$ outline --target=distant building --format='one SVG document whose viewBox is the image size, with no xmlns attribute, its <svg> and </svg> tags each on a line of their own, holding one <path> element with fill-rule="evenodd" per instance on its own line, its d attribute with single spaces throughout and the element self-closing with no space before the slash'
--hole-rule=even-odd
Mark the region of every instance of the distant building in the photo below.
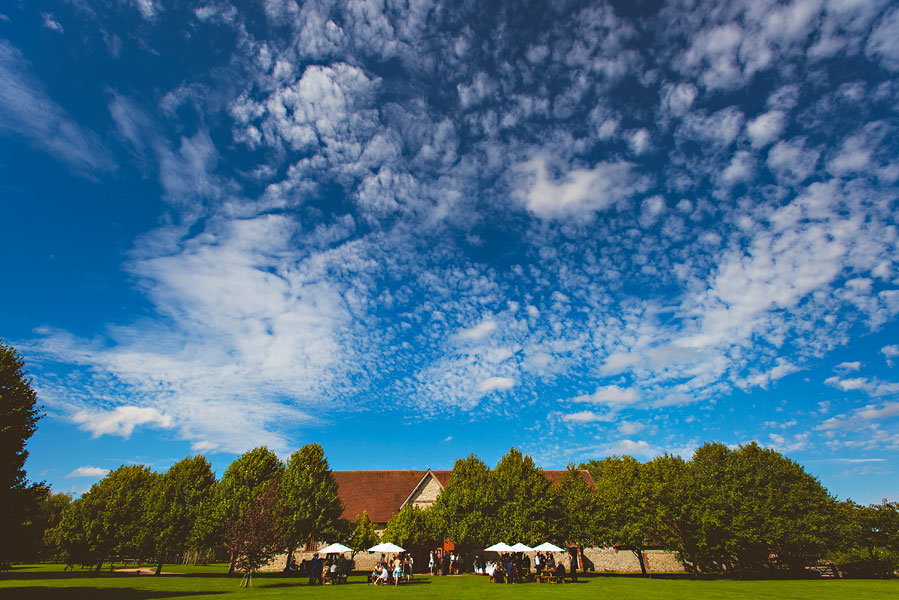
<svg viewBox="0 0 899 600">
<path fill-rule="evenodd" d="M 338 493 L 345 507 L 342 517 L 351 521 L 364 511 L 368 512 L 369 517 L 378 529 L 383 529 L 392 516 L 408 504 L 425 509 L 430 507 L 448 483 L 452 474 L 451 470 L 437 470 L 422 470 L 332 471 L 339 488 Z M 551 470 L 543 472 L 551 483 L 558 483 L 567 471 L 563 470 Z M 595 487 L 594 481 L 587 470 L 580 471 L 589 487 Z"/>
</svg>

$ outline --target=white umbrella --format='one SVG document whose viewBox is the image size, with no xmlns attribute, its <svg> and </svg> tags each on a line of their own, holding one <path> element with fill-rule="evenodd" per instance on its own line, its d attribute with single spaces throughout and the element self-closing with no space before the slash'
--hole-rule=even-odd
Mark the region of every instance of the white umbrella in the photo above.
<svg viewBox="0 0 899 600">
<path fill-rule="evenodd" d="M 564 550 L 548 542 L 545 542 L 533 548 L 534 551 L 549 552 L 560 552 Z"/>
<path fill-rule="evenodd" d="M 368 549 L 369 552 L 381 552 L 388 553 L 405 552 L 405 550 L 401 547 L 392 543 L 385 542 L 376 545 Z"/>
<path fill-rule="evenodd" d="M 524 544 L 519 542 L 511 547 L 511 551 L 518 552 L 529 552 L 534 550 L 534 549 Z"/>
<path fill-rule="evenodd" d="M 500 542 L 486 548 L 485 551 L 504 552 L 509 552 L 514 551 L 512 547 L 502 542 Z"/>
<path fill-rule="evenodd" d="M 318 553 L 327 554 L 337 553 L 352 552 L 352 549 L 345 546 L 339 543 L 334 543 L 319 550 L 318 549 Z"/>
</svg>

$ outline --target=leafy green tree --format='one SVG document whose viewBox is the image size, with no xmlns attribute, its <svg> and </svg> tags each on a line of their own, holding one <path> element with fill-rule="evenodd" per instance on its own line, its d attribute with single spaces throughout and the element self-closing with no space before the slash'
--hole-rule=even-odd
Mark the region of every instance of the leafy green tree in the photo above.
<svg viewBox="0 0 899 600">
<path fill-rule="evenodd" d="M 245 588 L 252 585 L 252 574 L 263 565 L 269 563 L 283 548 L 283 539 L 279 525 L 283 508 L 279 495 L 279 484 L 277 480 L 272 480 L 266 486 L 262 493 L 233 521 L 229 519 L 225 521 L 225 531 L 226 547 L 234 560 L 236 568 L 244 572 L 241 584 Z"/>
<path fill-rule="evenodd" d="M 644 552 L 647 546 L 653 542 L 653 534 L 656 523 L 656 514 L 651 504 L 649 482 L 643 475 L 641 462 L 630 456 L 614 456 L 597 461 L 591 461 L 583 465 L 592 475 L 596 486 L 597 504 L 602 510 L 596 531 L 607 544 L 620 546 L 631 550 L 638 560 L 643 574 L 647 574 Z"/>
<path fill-rule="evenodd" d="M 79 564 L 84 566 L 102 564 L 99 553 L 107 551 L 101 547 L 100 532 L 100 503 L 89 492 L 75 500 L 64 510 L 59 522 L 47 535 L 57 555 L 69 566 Z"/>
<path fill-rule="evenodd" d="M 764 448 L 753 442 L 733 450 L 719 443 L 707 443 L 697 449 L 681 482 L 681 510 L 669 521 L 663 535 L 691 570 L 706 572 L 755 573 L 772 569 L 785 569 L 798 572 L 840 545 L 840 529 L 837 503 L 817 479 L 806 473 L 802 467 L 773 450 Z"/>
<path fill-rule="evenodd" d="M 844 573 L 850 577 L 877 577 L 882 578 L 893 577 L 899 567 L 899 503 L 883 500 L 881 504 L 859 505 L 853 502 L 846 502 L 841 505 L 843 521 L 850 525 L 846 536 L 847 546 L 837 557 L 837 562 Z"/>
<path fill-rule="evenodd" d="M 339 521 L 344 507 L 338 495 L 338 489 L 321 446 L 314 443 L 304 446 L 289 457 L 283 476 L 280 490 L 285 509 L 282 515 L 282 530 L 284 534 L 288 558 L 292 557 L 296 548 L 310 540 L 336 539 L 339 534 Z"/>
<path fill-rule="evenodd" d="M 407 549 L 415 549 L 432 548 L 440 544 L 443 538 L 435 521 L 435 514 L 430 510 L 424 510 L 410 503 L 403 507 L 400 512 L 394 514 L 388 523 L 383 535 L 384 541 L 389 541 Z"/>
<path fill-rule="evenodd" d="M 451 477 L 446 487 L 438 496 L 434 504 L 429 510 L 434 511 L 440 529 L 448 539 L 452 539 L 458 546 L 483 548 L 494 537 L 494 527 L 498 518 L 491 474 L 486 464 L 473 454 L 464 459 L 456 459 Z"/>
<path fill-rule="evenodd" d="M 44 493 L 41 484 L 29 485 L 26 479 L 25 463 L 28 455 L 25 445 L 36 429 L 38 420 L 42 417 L 35 392 L 24 368 L 24 361 L 13 348 L 7 346 L 0 341 L 0 508 L 0 556 L 0 569 L 9 568 L 10 563 L 27 543 L 25 522 L 36 509 L 39 497 Z"/>
<path fill-rule="evenodd" d="M 157 562 L 156 574 L 160 574 L 164 562 L 181 556 L 189 546 L 195 525 L 201 517 L 201 513 L 215 489 L 215 478 L 209 463 L 203 455 L 196 455 L 177 462 L 167 471 L 159 477 L 148 498 L 147 522 L 151 532 L 153 552 Z"/>
<path fill-rule="evenodd" d="M 525 455 L 513 447 L 501 458 L 491 476 L 498 512 L 494 517 L 496 524 L 495 533 L 499 539 L 519 541 L 529 545 L 535 545 L 551 536 L 553 532 L 553 497 L 551 486 L 542 469 L 538 468 L 530 456 Z"/>
<path fill-rule="evenodd" d="M 49 534 L 61 521 L 62 515 L 73 499 L 70 495 L 62 493 L 53 493 L 47 486 L 41 486 L 37 501 L 26 522 L 26 542 L 21 549 L 23 558 L 27 560 L 36 561 L 48 560 L 54 557 L 55 550 L 52 538 Z"/>
<path fill-rule="evenodd" d="M 344 532 L 344 536 L 341 542 L 353 549 L 352 555 L 355 556 L 356 553 L 365 551 L 369 548 L 377 544 L 380 540 L 373 522 L 371 521 L 367 511 L 363 511 L 363 513 L 356 516 L 353 522 L 347 523 Z"/>
<path fill-rule="evenodd" d="M 569 465 L 558 486 L 553 489 L 556 510 L 555 541 L 563 543 L 571 542 L 582 548 L 591 545 L 599 538 L 598 521 L 599 508 L 597 504 L 596 492 L 587 484 L 581 471 L 573 465 Z"/>
<path fill-rule="evenodd" d="M 281 480 L 284 467 L 282 463 L 272 451 L 263 446 L 246 452 L 230 464 L 216 488 L 216 522 L 222 526 L 227 522 L 236 523 L 250 510 L 271 482 Z M 236 557 L 232 555 L 229 566 L 229 574 L 234 572 Z"/>
<path fill-rule="evenodd" d="M 95 564 L 98 572 L 108 557 L 123 556 L 140 558 L 150 556 L 153 548 L 152 530 L 146 519 L 149 497 L 159 475 L 142 465 L 124 465 L 108 473 L 86 493 L 67 508 L 53 535 L 59 548 L 63 551 L 67 564 Z"/>
</svg>

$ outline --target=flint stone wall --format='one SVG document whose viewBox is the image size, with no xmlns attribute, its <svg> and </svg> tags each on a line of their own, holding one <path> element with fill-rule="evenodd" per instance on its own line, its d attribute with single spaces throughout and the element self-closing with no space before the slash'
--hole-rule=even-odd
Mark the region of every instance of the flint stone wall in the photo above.
<svg viewBox="0 0 899 600">
<path fill-rule="evenodd" d="M 640 573 L 639 561 L 632 551 L 609 548 L 585 548 L 583 552 L 588 570 L 603 573 Z M 675 558 L 674 552 L 660 550 L 649 550 L 644 553 L 647 570 L 651 573 L 674 572 L 685 572 L 684 566 Z M 371 571 L 380 555 L 361 552 L 354 557 L 356 571 Z M 286 553 L 278 556 L 268 565 L 259 570 L 264 571 L 282 571 L 285 565 Z M 415 568 L 416 572 L 422 572 L 428 569 L 426 554 L 421 557 L 415 556 L 416 561 Z M 314 552 L 298 551 L 293 554 L 297 565 L 303 560 L 311 560 Z M 568 562 L 567 556 L 564 560 L 567 568 Z M 533 553 L 529 553 L 533 562 Z M 469 571 L 471 565 L 466 565 Z"/>
</svg>

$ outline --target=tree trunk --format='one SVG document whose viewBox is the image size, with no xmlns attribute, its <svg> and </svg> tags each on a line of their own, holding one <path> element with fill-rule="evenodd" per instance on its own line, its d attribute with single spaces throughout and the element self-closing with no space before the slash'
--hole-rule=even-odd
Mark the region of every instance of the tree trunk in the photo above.
<svg viewBox="0 0 899 600">
<path fill-rule="evenodd" d="M 282 572 L 286 574 L 290 572 L 290 567 L 295 549 L 295 547 L 288 547 L 287 552 L 285 566 Z"/>
<path fill-rule="evenodd" d="M 644 557 L 642 549 L 635 549 L 631 551 L 633 551 L 637 558 L 639 562 L 641 570 L 643 576 L 647 576 L 647 571 Z"/>
<path fill-rule="evenodd" d="M 96 573 L 99 573 L 101 569 L 103 564 L 103 560 L 101 559 L 98 563 L 95 570 Z"/>
<path fill-rule="evenodd" d="M 232 554 L 230 558 L 228 573 L 228 575 L 232 575 L 235 571 L 235 567 L 236 557 Z"/>
<path fill-rule="evenodd" d="M 160 575 L 161 572 L 163 567 L 163 563 L 164 562 L 160 561 L 157 566 L 156 570 L 154 574 L 156 575 Z"/>
</svg>

